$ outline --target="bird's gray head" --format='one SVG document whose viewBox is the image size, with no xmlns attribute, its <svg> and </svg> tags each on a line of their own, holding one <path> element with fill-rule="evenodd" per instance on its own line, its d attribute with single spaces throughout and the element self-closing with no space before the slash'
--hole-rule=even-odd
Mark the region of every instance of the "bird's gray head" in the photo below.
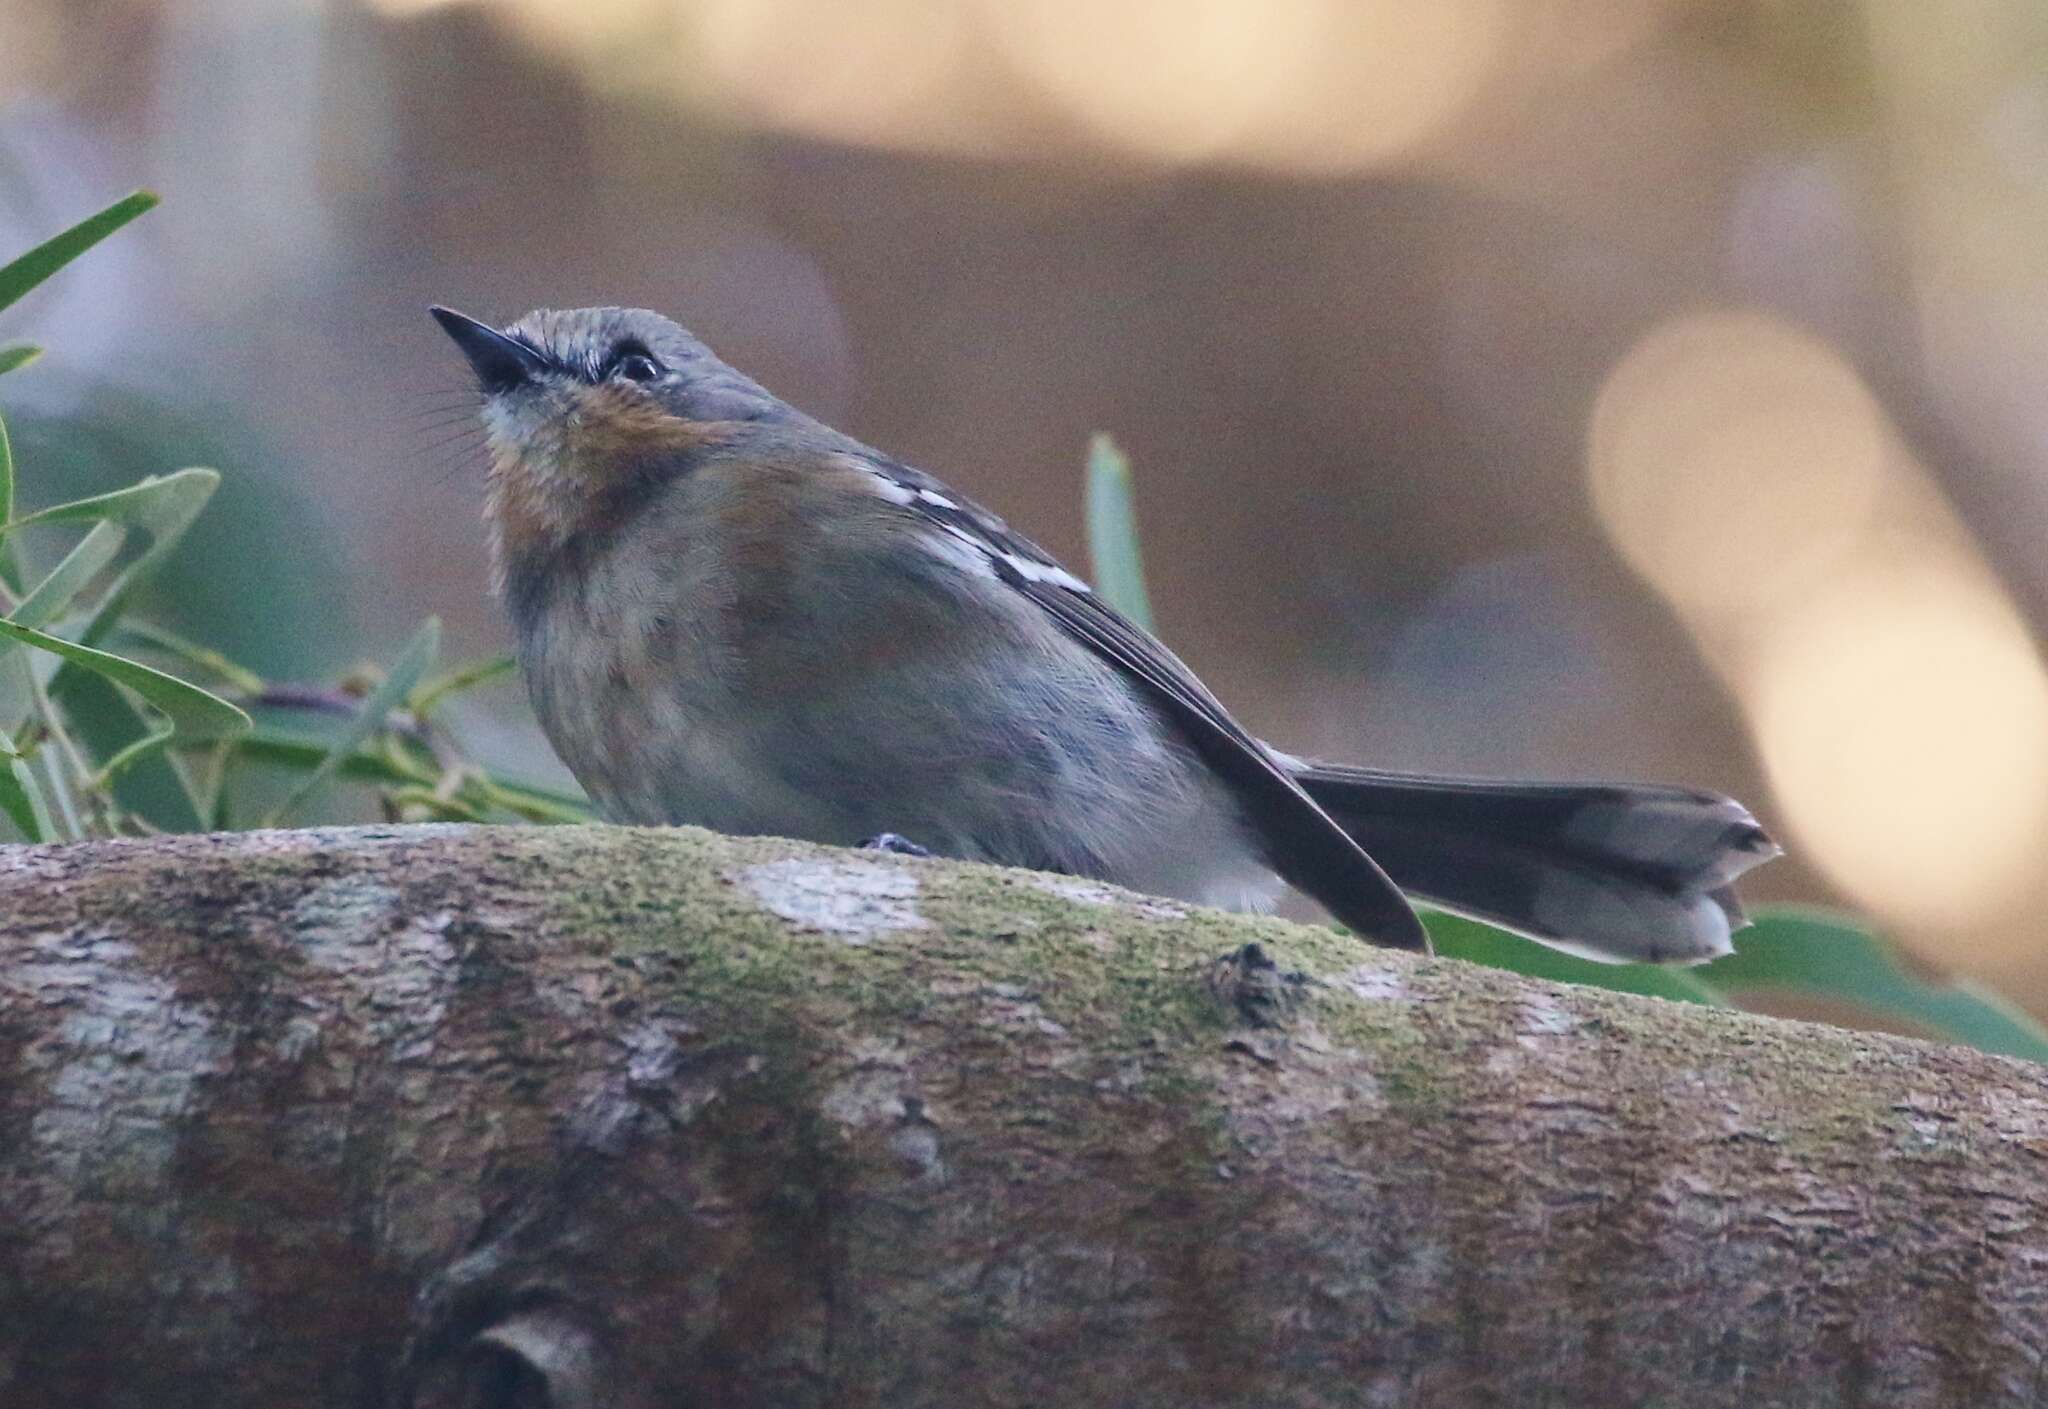
<svg viewBox="0 0 2048 1409">
<path fill-rule="evenodd" d="M 502 330 L 438 305 L 430 311 L 465 354 L 478 380 L 491 455 L 491 487 L 486 509 L 501 574 L 509 557 L 559 547 L 577 535 L 602 531 L 617 523 L 647 489 L 685 466 L 691 453 L 729 437 L 739 424 L 796 414 L 764 388 L 718 359 L 703 343 L 675 322 L 651 310 L 612 308 L 534 311 Z"/>
</svg>

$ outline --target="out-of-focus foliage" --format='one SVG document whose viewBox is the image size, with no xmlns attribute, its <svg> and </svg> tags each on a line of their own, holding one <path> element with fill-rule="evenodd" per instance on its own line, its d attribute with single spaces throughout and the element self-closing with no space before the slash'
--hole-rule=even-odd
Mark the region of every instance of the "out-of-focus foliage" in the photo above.
<svg viewBox="0 0 2048 1409">
<path fill-rule="evenodd" d="M 1089 550 L 1097 590 L 1129 618 L 1148 631 L 1153 629 L 1153 616 L 1139 557 L 1132 480 L 1128 459 L 1107 435 L 1097 434 L 1090 444 L 1086 485 L 1086 510 Z"/>
<path fill-rule="evenodd" d="M 1533 944 L 1462 917 L 1431 912 L 1424 919 L 1438 953 L 1542 978 L 1707 1005 L 1821 1007 L 1831 1015 L 1851 1015 L 1891 1028 L 1966 1044 L 1987 1051 L 2048 1063 L 2048 1030 L 1988 990 L 1969 982 L 1927 978 L 1910 970 L 1895 947 L 1850 919 L 1796 907 L 1772 907 L 1735 937 L 1736 953 L 1698 969 L 1600 965 Z"/>
<path fill-rule="evenodd" d="M 192 468 L 26 514 L 17 510 L 17 463 L 0 424 L 0 763 L 0 827 L 32 842 L 127 834 L 184 826 L 221 827 L 250 812 L 249 799 L 286 789 L 262 815 L 266 823 L 301 814 L 337 780 L 374 785 L 387 816 L 456 819 L 580 820 L 588 814 L 575 798 L 498 779 L 470 764 L 436 719 L 435 709 L 463 691 L 505 673 L 496 659 L 434 675 L 439 624 L 429 619 L 381 679 L 358 678 L 333 689 L 271 683 L 220 654 L 127 615 L 132 599 L 173 553 L 221 482 L 215 470 Z M 0 308 L 12 303 L 97 243 L 156 204 L 155 196 L 139 191 L 0 268 Z M 182 806 L 154 809 L 129 802 L 116 787 L 133 768 L 159 758 L 169 762 Z M 23 530 L 63 530 L 71 541 L 47 572 L 31 568 Z M 23 346 L 0 354 L 0 374 L 28 365 L 35 350 Z M 339 729 L 306 728 L 308 718 L 340 719 Z"/>
<path fill-rule="evenodd" d="M 1896 949 L 1848 918 L 1801 907 L 1777 907 L 1764 912 L 1742 936 L 1736 954 L 1711 966 L 1703 976 L 1737 1000 L 1767 1000 L 1777 995 L 1838 1000 L 1893 1025 L 1971 1045 L 1985 1051 L 2048 1062 L 2048 1038 L 2040 1024 L 1987 989 L 1967 981 L 1928 980 L 1903 963 Z"/>
<path fill-rule="evenodd" d="M 1602 964 L 1574 957 L 1470 919 L 1437 911 L 1424 912 L 1426 926 L 1437 953 L 1533 977 L 1703 1005 L 1741 1005 L 1746 999 L 1801 998 L 1864 1013 L 1881 1022 L 1998 1053 L 2048 1063 L 2048 1029 L 1975 984 L 1924 979 L 1911 971 L 1890 944 L 1846 919 L 1787 906 L 1766 911 L 1737 936 L 1735 954 L 1700 968 Z M 1126 615 L 1149 622 L 1128 462 L 1104 435 L 1095 438 L 1086 470 L 1089 536 L 1096 590 Z"/>
</svg>

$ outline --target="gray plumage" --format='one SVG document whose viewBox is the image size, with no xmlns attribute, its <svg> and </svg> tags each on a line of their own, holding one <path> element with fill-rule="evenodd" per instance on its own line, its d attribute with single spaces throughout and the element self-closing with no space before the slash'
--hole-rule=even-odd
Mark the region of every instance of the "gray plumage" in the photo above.
<svg viewBox="0 0 2048 1409">
<path fill-rule="evenodd" d="M 1395 886 L 1594 958 L 1695 961 L 1723 953 L 1740 916 L 1728 883 L 1776 850 L 1737 803 L 1683 790 L 1429 780 L 1297 761 L 1254 741 L 1170 652 L 1109 609 L 1039 548 L 948 487 L 790 408 L 667 319 L 639 309 L 534 313 L 502 333 L 437 309 L 480 375 L 493 454 L 490 515 L 496 564 L 533 702 L 550 740 L 608 818 L 850 843 L 891 831 L 945 855 L 1058 871 L 1231 908 L 1262 908 L 1293 883 L 1371 939 L 1417 949 L 1427 944 Z"/>
</svg>

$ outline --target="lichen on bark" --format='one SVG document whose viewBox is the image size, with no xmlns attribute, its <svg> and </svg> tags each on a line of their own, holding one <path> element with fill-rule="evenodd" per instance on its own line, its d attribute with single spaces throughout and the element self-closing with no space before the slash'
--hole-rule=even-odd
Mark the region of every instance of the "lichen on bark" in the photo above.
<svg viewBox="0 0 2048 1409">
<path fill-rule="evenodd" d="M 528 1376 L 564 1404 L 952 1405 L 2025 1404 L 2048 1382 L 2048 1084 L 2038 1068 L 1948 1048 L 1550 985 L 1369 948 L 1340 932 L 1202 911 L 1062 878 L 682 830 L 429 828 L 281 832 L 0 852 L 0 1404 L 439 1404 Z"/>
</svg>

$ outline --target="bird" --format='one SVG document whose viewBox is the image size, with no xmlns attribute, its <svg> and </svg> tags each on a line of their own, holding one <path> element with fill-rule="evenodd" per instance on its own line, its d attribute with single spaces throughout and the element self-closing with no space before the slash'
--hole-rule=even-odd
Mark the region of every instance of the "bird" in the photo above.
<svg viewBox="0 0 2048 1409">
<path fill-rule="evenodd" d="M 538 309 L 501 328 L 436 304 L 429 309 L 475 373 L 490 458 L 485 505 L 494 587 L 508 614 L 529 696 L 547 739 L 608 821 L 685 826 L 982 861 L 1109 882 L 1138 892 L 1238 910 L 1267 910 L 1291 886 L 1370 943 L 1428 953 L 1430 940 L 1409 897 L 1595 961 L 1694 964 L 1727 954 L 1745 918 L 1733 882 L 1779 849 L 1741 803 L 1711 792 L 1659 785 L 1501 780 L 1410 774 L 1295 757 L 1254 737 L 1180 659 L 1027 537 L 947 484 L 811 417 L 724 361 L 679 323 L 646 308 Z"/>
</svg>

